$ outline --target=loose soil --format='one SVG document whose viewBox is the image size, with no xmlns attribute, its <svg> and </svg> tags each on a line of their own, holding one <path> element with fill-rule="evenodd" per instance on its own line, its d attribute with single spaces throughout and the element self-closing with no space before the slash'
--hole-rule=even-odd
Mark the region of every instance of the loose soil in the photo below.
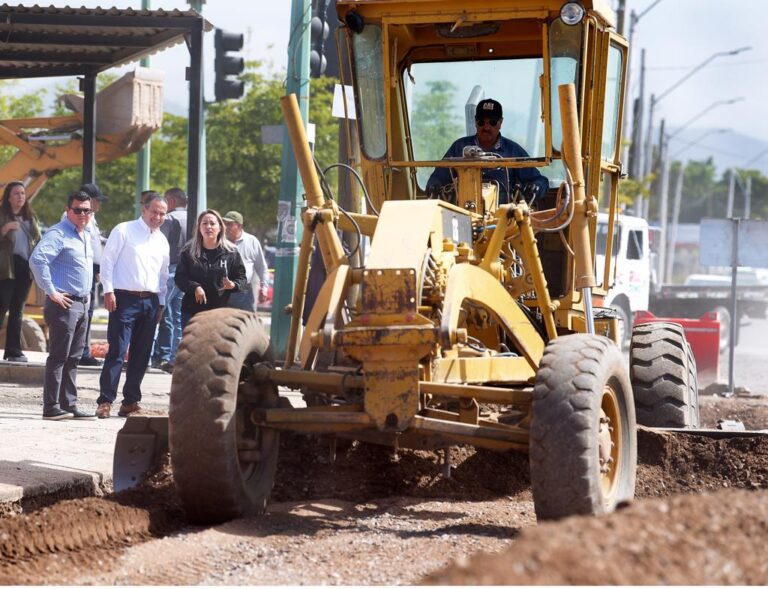
<svg viewBox="0 0 768 589">
<path fill-rule="evenodd" d="M 768 556 L 764 541 L 768 527 L 768 437 L 730 437 L 722 439 L 640 430 L 637 501 L 617 513 L 597 518 L 575 518 L 535 525 L 527 457 L 458 447 L 451 450 L 451 478 L 442 477 L 442 458 L 433 452 L 399 451 L 357 443 L 338 450 L 335 462 L 331 462 L 328 443 L 315 437 L 283 436 L 277 480 L 267 515 L 206 529 L 189 526 L 177 501 L 167 463 L 139 489 L 98 498 L 67 500 L 24 515 L 0 518 L 0 584 L 396 584 L 425 582 L 441 584 L 700 584 L 765 584 L 768 580 Z M 768 428 L 768 410 L 763 399 L 701 398 L 702 425 L 712 427 L 718 419 L 739 419 L 754 429 Z"/>
</svg>

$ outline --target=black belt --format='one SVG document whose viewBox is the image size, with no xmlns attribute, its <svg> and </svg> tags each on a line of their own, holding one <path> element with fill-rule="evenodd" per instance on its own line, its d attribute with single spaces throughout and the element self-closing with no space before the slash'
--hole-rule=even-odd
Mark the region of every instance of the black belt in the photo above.
<svg viewBox="0 0 768 589">
<path fill-rule="evenodd" d="M 65 294 L 65 296 L 72 300 L 76 302 L 80 302 L 84 303 L 88 301 L 88 296 L 78 296 L 69 294 Z"/>
<path fill-rule="evenodd" d="M 141 298 L 148 298 L 159 294 L 154 292 L 148 291 L 137 291 L 121 289 L 115 289 L 115 293 L 119 293 L 128 294 Z"/>
</svg>

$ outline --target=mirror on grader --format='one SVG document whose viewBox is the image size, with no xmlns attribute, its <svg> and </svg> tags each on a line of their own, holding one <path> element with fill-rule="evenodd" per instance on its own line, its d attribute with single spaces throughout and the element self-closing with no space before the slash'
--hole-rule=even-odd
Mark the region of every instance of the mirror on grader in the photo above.
<svg viewBox="0 0 768 589">
<path fill-rule="evenodd" d="M 460 1 L 402 0 L 338 1 L 342 48 L 349 52 L 360 148 L 358 168 L 366 199 L 366 212 L 342 211 L 314 164 L 294 96 L 281 101 L 307 198 L 286 359 L 277 367 L 266 332 L 255 314 L 223 308 L 195 316 L 185 331 L 173 375 L 169 422 L 169 442 L 175 486 L 191 520 L 212 523 L 264 511 L 276 474 L 280 431 L 323 434 L 322 440 L 350 439 L 402 448 L 442 450 L 457 444 L 528 453 L 536 512 L 539 519 L 608 512 L 634 495 L 636 462 L 636 402 L 665 411 L 645 411 L 648 426 L 697 427 L 695 367 L 681 331 L 645 333 L 632 352 L 640 384 L 634 390 L 629 368 L 618 347 L 616 314 L 599 306 L 611 274 L 611 253 L 606 251 L 604 274 L 596 278 L 594 266 L 598 195 L 616 222 L 619 149 L 627 44 L 614 30 L 614 16 L 604 1 L 506 0 Z M 164 423 L 148 417 L 132 426 L 116 449 L 116 486 L 133 484 L 164 443 Z M 678 353 L 687 372 L 662 394 L 654 388 L 647 360 L 662 353 Z M 306 292 L 314 240 L 327 276 L 318 292 Z M 346 254 L 338 230 L 371 239 L 364 256 Z M 278 386 L 301 391 L 307 407 L 293 408 L 280 401 Z M 660 398 L 680 400 L 671 409 Z M 144 461 L 137 460 L 136 448 L 144 448 Z M 305 305 L 311 309 L 302 329 Z"/>
</svg>

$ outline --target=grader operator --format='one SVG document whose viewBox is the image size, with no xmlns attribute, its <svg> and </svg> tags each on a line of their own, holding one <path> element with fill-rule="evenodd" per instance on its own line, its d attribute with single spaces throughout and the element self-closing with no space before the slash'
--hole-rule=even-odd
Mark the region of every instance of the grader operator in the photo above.
<svg viewBox="0 0 768 589">
<path fill-rule="evenodd" d="M 614 30 L 614 16 L 604 1 L 520 0 L 339 0 L 340 44 L 351 60 L 360 151 L 359 171 L 368 206 L 365 214 L 341 210 L 312 160 L 294 96 L 283 99 L 282 106 L 306 192 L 303 231 L 285 363 L 276 367 L 266 332 L 255 315 L 226 308 L 196 315 L 185 330 L 173 376 L 168 431 L 162 418 L 130 418 L 117 440 L 115 487 L 133 485 L 168 437 L 176 489 L 192 521 L 215 522 L 263 511 L 275 480 L 280 431 L 321 434 L 320 439 L 348 438 L 400 448 L 441 449 L 458 444 L 529 453 L 536 516 L 543 519 L 606 512 L 635 494 L 636 424 L 693 428 L 698 424 L 695 366 L 682 330 L 666 323 L 644 327 L 633 340 L 629 370 L 618 348 L 616 316 L 598 305 L 613 275 L 610 239 L 604 268 L 594 269 L 597 209 L 607 210 L 611 232 L 616 224 L 619 149 L 627 44 Z M 507 135 L 525 150 L 526 156 L 509 157 L 480 149 L 465 149 L 458 157 L 441 158 L 455 138 L 474 133 L 476 105 L 491 97 L 505 105 Z M 301 323 L 313 238 L 317 237 L 327 275 L 302 332 Z M 512 182 L 484 181 L 483 170 L 498 170 L 511 177 L 534 176 L 548 179 L 540 195 Z M 451 199 L 430 198 L 425 187 L 435 168 L 452 170 Z M 367 257 L 345 253 L 337 229 L 371 238 Z M 280 402 L 278 386 L 302 391 L 307 407 L 291 408 Z"/>
</svg>

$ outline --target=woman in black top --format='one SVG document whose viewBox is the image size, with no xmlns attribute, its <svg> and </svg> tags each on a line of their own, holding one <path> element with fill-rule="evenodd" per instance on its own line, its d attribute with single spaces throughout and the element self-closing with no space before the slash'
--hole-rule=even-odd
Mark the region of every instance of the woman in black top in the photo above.
<svg viewBox="0 0 768 589">
<path fill-rule="evenodd" d="M 223 220 L 216 210 L 207 209 L 198 216 L 197 229 L 193 238 L 181 251 L 175 277 L 176 284 L 184 294 L 181 307 L 182 329 L 186 326 L 190 318 L 199 312 L 226 306 L 231 292 L 244 290 L 246 286 L 246 270 L 238 251 L 225 237 Z"/>
</svg>

